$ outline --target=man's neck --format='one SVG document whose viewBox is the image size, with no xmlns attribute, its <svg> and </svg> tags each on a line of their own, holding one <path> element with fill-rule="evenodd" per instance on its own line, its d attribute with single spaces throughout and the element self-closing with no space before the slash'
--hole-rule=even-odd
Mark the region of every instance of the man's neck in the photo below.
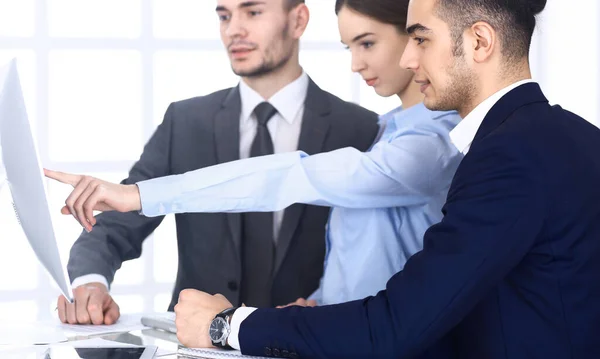
<svg viewBox="0 0 600 359">
<path fill-rule="evenodd" d="M 302 69 L 299 64 L 293 64 L 296 66 L 285 67 L 259 77 L 243 77 L 242 80 L 247 85 L 259 94 L 263 99 L 267 100 L 280 90 L 297 79 L 302 75 Z"/>
<path fill-rule="evenodd" d="M 484 79 L 480 82 L 478 90 L 474 91 L 478 94 L 463 108 L 459 109 L 459 115 L 463 118 L 475 109 L 480 104 L 488 98 L 499 91 L 517 82 L 528 79 L 531 79 L 531 73 L 528 64 L 526 63 L 521 66 L 516 66 L 522 70 L 511 73 L 504 71 L 499 72 L 499 74 L 492 76 L 494 78 Z"/>
</svg>

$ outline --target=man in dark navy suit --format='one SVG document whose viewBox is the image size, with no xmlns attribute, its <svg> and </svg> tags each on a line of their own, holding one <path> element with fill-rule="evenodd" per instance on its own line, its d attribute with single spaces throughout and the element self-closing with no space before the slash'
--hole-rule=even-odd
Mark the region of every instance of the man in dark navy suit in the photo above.
<svg viewBox="0 0 600 359">
<path fill-rule="evenodd" d="M 409 260 L 403 270 L 390 279 L 386 290 L 363 300 L 325 307 L 272 309 L 232 308 L 225 298 L 191 290 L 181 292 L 176 310 L 179 340 L 186 346 L 220 346 L 220 341 L 251 355 L 298 358 L 414 358 L 418 357 L 483 359 L 556 358 L 600 358 L 600 129 L 558 106 L 550 106 L 538 85 L 531 81 L 528 54 L 536 16 L 545 6 L 546 0 L 411 0 L 407 20 L 410 39 L 400 65 L 412 69 L 425 97 L 425 105 L 432 110 L 458 110 L 463 120 L 452 133 L 453 142 L 465 155 L 451 185 L 442 221 L 426 231 L 423 250 Z"/>
</svg>

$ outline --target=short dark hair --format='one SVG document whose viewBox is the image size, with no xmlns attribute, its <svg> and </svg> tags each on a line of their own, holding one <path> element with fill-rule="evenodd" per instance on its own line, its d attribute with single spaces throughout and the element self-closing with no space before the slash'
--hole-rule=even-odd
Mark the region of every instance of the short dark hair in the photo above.
<svg viewBox="0 0 600 359">
<path fill-rule="evenodd" d="M 406 33 L 406 23 L 409 0 L 336 0 L 335 7 L 336 14 L 339 14 L 343 7 L 347 7 L 347 8 L 376 20 L 382 23 L 393 25 L 397 28 L 400 33 Z"/>
<path fill-rule="evenodd" d="M 286 10 L 288 11 L 301 4 L 305 3 L 305 0 L 284 0 L 284 5 Z"/>
<path fill-rule="evenodd" d="M 449 25 L 455 45 L 454 53 L 460 53 L 462 44 L 462 35 L 465 30 L 477 22 L 482 21 L 491 25 L 499 34 L 500 41 L 502 45 L 502 54 L 512 60 L 518 60 L 528 55 L 536 22 L 535 16 L 545 9 L 546 0 L 437 0 L 437 15 Z"/>
</svg>

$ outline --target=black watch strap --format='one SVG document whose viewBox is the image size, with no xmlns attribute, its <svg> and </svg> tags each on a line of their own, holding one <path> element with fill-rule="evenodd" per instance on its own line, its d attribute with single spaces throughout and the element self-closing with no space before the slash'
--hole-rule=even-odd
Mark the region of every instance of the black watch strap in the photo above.
<svg viewBox="0 0 600 359">
<path fill-rule="evenodd" d="M 231 326 L 231 322 L 234 312 L 240 307 L 230 307 L 232 308 L 228 308 L 221 312 L 216 315 L 215 318 L 219 318 L 219 317 L 223 319 L 227 322 L 229 326 Z M 212 344 L 222 348 L 229 349 L 233 349 L 232 347 L 227 344 L 226 345 L 222 345 L 219 343 L 212 342 L 214 343 Z M 227 343 L 228 341 L 228 337 L 226 341 Z"/>
<path fill-rule="evenodd" d="M 231 324 L 231 319 L 234 313 L 238 308 L 239 307 L 232 307 L 227 309 L 216 315 L 216 317 L 220 317 L 224 319 L 229 323 L 227 324 Z"/>
</svg>

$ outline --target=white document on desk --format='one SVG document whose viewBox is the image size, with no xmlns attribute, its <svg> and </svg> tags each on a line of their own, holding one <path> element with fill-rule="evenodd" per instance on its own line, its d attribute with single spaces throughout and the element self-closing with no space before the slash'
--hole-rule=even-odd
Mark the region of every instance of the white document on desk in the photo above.
<svg viewBox="0 0 600 359">
<path fill-rule="evenodd" d="M 32 357 L 35 358 L 42 356 L 46 352 L 48 348 L 58 346 L 67 346 L 75 348 L 115 348 L 136 347 L 140 347 L 139 345 L 135 345 L 107 340 L 100 338 L 94 338 L 85 340 L 73 341 L 47 346 L 48 345 L 34 346 L 29 345 L 25 346 L 12 345 L 10 346 L 4 346 L 0 345 L 0 358 L 5 359 L 20 359 Z M 160 348 L 157 351 L 153 357 L 159 357 L 176 354 L 176 352 Z"/>
<path fill-rule="evenodd" d="M 21 323 L 13 321 L 0 321 L 0 346 L 5 345 L 18 346 L 29 345 L 52 344 L 67 341 L 67 338 L 63 332 L 51 325 L 45 325 L 38 323 Z"/>
<path fill-rule="evenodd" d="M 207 348 L 203 349 L 185 348 L 180 348 L 178 352 L 179 353 L 186 356 L 211 359 L 228 359 L 235 358 L 258 359 L 267 359 L 267 357 L 263 357 L 247 356 L 240 353 L 242 352 L 235 350 L 230 350 Z"/>
<path fill-rule="evenodd" d="M 62 323 L 56 324 L 56 328 L 61 329 L 67 337 L 78 336 L 90 336 L 133 331 L 146 328 L 141 322 L 141 318 L 143 314 L 139 313 L 140 314 L 122 314 L 116 323 L 111 325 L 94 325 L 66 324 Z"/>
</svg>

